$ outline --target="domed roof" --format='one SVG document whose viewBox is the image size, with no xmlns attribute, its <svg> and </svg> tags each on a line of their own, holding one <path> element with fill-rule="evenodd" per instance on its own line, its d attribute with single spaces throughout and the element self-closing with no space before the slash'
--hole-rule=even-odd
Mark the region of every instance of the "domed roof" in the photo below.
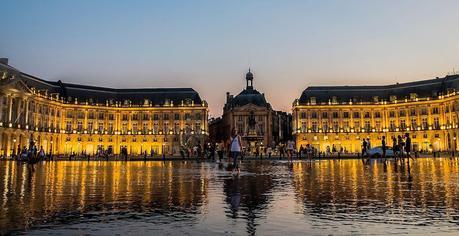
<svg viewBox="0 0 459 236">
<path fill-rule="evenodd" d="M 249 104 L 253 104 L 257 106 L 267 106 L 268 104 L 266 100 L 264 95 L 254 89 L 245 89 L 243 91 L 233 98 L 232 98 L 230 102 L 229 102 L 232 107 L 243 106 Z"/>
</svg>

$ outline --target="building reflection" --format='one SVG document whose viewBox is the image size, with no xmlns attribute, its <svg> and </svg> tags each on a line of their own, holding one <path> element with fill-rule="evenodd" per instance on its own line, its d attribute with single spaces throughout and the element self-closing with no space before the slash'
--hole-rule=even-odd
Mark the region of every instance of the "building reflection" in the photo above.
<svg viewBox="0 0 459 236">
<path fill-rule="evenodd" d="M 265 167 L 268 169 L 261 168 L 256 165 L 248 165 L 248 172 L 253 173 L 250 175 L 245 175 L 243 172 L 240 176 L 235 176 L 223 180 L 224 192 L 226 196 L 226 200 L 228 207 L 226 214 L 228 218 L 237 219 L 243 219 L 247 223 L 246 230 L 248 234 L 253 235 L 256 233 L 256 228 L 258 224 L 257 219 L 263 218 L 270 207 L 270 204 L 273 200 L 271 192 L 275 191 L 275 185 L 272 174 L 267 174 L 271 172 L 270 166 Z"/>
<path fill-rule="evenodd" d="M 121 216 L 127 212 L 139 212 L 145 214 L 164 214 L 184 212 L 191 216 L 200 212 L 200 208 L 206 200 L 207 194 L 208 180 L 203 178 L 204 174 L 197 172 L 185 172 L 179 175 L 173 173 L 191 164 L 184 162 L 127 162 L 51 162 L 40 164 L 33 169 L 29 166 L 17 164 L 16 162 L 2 162 L 0 166 L 2 176 L 0 180 L 1 191 L 0 200 L 0 218 L 0 229 L 14 228 L 19 230 L 28 228 L 34 225 L 58 220 L 60 224 L 67 219 L 71 221 L 84 217 L 90 217 L 90 212 L 104 212 Z"/>
<path fill-rule="evenodd" d="M 334 220 L 339 219 L 378 222 L 381 215 L 392 215 L 392 221 L 415 222 L 417 217 L 428 216 L 436 214 L 452 219 L 459 213 L 459 204 L 457 180 L 450 179 L 459 172 L 459 163 L 457 159 L 419 159 L 409 165 L 391 162 L 385 164 L 374 161 L 367 166 L 358 161 L 348 160 L 323 161 L 319 163 L 295 163 L 294 168 L 295 173 L 293 182 L 296 200 L 302 205 L 304 214 L 328 220 Z"/>
</svg>

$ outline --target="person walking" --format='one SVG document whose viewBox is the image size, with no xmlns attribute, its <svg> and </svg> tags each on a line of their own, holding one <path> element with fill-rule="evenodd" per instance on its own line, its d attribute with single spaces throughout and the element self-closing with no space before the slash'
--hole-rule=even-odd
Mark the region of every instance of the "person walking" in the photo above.
<svg viewBox="0 0 459 236">
<path fill-rule="evenodd" d="M 382 136 L 381 146 L 382 148 L 382 157 L 385 161 L 386 156 L 386 152 L 387 148 L 385 136 Z"/>
<path fill-rule="evenodd" d="M 271 158 L 272 153 L 272 149 L 271 146 L 268 146 L 267 151 L 268 158 Z"/>
<path fill-rule="evenodd" d="M 288 140 L 287 145 L 287 153 L 288 161 L 291 162 L 292 162 L 294 147 L 294 142 L 292 140 Z"/>
<path fill-rule="evenodd" d="M 303 158 L 302 157 L 302 155 L 304 151 L 304 149 L 303 145 L 300 145 L 299 152 L 298 151 L 299 159 Z"/>
<path fill-rule="evenodd" d="M 367 149 L 368 145 L 366 140 L 364 138 L 362 141 L 362 158 L 363 158 L 365 157 L 367 153 Z"/>
<path fill-rule="evenodd" d="M 404 148 L 405 144 L 401 135 L 398 135 L 397 138 L 397 143 L 399 155 L 402 159 L 404 156 Z"/>
<path fill-rule="evenodd" d="M 407 157 L 412 159 L 414 160 L 413 156 L 412 158 L 410 151 L 411 153 L 411 139 L 409 135 L 409 133 L 405 133 L 405 149 L 406 155 Z"/>
<path fill-rule="evenodd" d="M 313 149 L 310 144 L 307 144 L 306 147 L 306 154 L 309 161 L 312 161 L 313 155 L 313 151 L 314 153 Z"/>
<path fill-rule="evenodd" d="M 397 154 L 398 150 L 397 139 L 394 137 L 396 136 L 392 136 L 392 146 L 394 157 L 395 160 L 398 156 L 398 152 Z"/>
<path fill-rule="evenodd" d="M 230 148 L 231 156 L 233 160 L 233 174 L 234 174 L 236 170 L 238 174 L 240 171 L 238 164 L 238 159 L 237 161 L 238 156 L 240 156 L 242 148 L 241 138 L 237 133 L 235 128 L 233 128 L 231 132 L 231 135 L 229 143 L 230 143 Z"/>
<path fill-rule="evenodd" d="M 216 148 L 218 157 L 219 158 L 219 162 L 221 163 L 223 158 L 224 145 L 223 141 L 219 143 L 218 143 Z"/>
</svg>

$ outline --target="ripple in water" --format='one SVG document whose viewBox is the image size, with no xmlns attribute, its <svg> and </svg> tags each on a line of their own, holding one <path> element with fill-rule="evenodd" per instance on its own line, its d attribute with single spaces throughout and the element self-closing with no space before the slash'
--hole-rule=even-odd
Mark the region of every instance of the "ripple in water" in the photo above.
<svg viewBox="0 0 459 236">
<path fill-rule="evenodd" d="M 456 234 L 459 230 L 459 159 L 440 158 L 436 159 L 425 158 L 403 164 L 391 161 L 386 164 L 375 161 L 365 165 L 359 160 L 329 160 L 310 162 L 297 161 L 292 164 L 273 161 L 245 161 L 241 166 L 240 176 L 233 176 L 225 164 L 183 161 L 161 162 L 56 162 L 40 163 L 33 168 L 13 162 L 0 162 L 0 234 L 20 233 L 35 234 L 95 234 L 99 235 L 136 234 L 234 235 L 255 234 L 267 235 L 342 234 Z"/>
</svg>

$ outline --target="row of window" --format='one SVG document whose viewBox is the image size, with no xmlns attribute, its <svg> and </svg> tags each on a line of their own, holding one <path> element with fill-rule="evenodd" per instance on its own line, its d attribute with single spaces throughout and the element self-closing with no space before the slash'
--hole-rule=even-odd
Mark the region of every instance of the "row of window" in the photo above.
<svg viewBox="0 0 459 236">
<path fill-rule="evenodd" d="M 361 129 L 361 122 L 356 120 L 351 128 L 350 123 L 349 121 L 344 121 L 341 128 L 338 121 L 334 121 L 330 127 L 328 121 L 323 121 L 321 126 L 322 130 L 328 130 L 331 128 L 332 130 L 339 131 L 342 127 L 345 131 L 349 131 L 352 128 L 359 130 Z M 428 129 L 430 125 L 427 118 L 422 118 L 421 123 L 422 124 L 418 124 L 416 119 L 412 119 L 410 129 L 416 129 L 420 128 L 424 129 Z M 388 128 L 390 130 L 396 130 L 396 128 L 400 128 L 400 129 L 405 130 L 410 127 L 406 124 L 406 120 L 400 120 L 400 123 L 398 127 L 396 125 L 396 120 L 390 120 Z M 373 128 L 377 130 L 382 130 L 382 125 L 380 121 L 376 121 L 374 127 L 371 126 L 370 121 L 365 121 L 364 124 L 363 129 L 369 131 Z M 441 125 L 438 118 L 433 118 L 432 129 L 440 129 Z M 319 131 L 319 123 L 316 121 L 312 121 L 311 124 L 310 130 L 315 131 Z M 301 130 L 306 131 L 308 127 L 307 122 L 301 122 Z M 448 121 L 446 125 L 451 125 Z"/>
<path fill-rule="evenodd" d="M 370 112 L 352 112 L 346 111 L 342 112 L 342 116 L 338 111 L 331 112 L 331 117 L 329 112 L 324 112 L 320 113 L 316 111 L 312 111 L 309 116 L 312 118 L 319 118 L 319 115 L 321 115 L 321 118 L 350 118 L 351 113 L 353 118 L 371 118 L 373 113 L 373 118 L 381 118 L 382 116 L 381 111 L 376 111 L 372 113 Z M 424 107 L 419 110 L 413 108 L 409 109 L 410 116 L 415 116 L 419 114 L 422 115 L 428 115 L 428 108 Z M 400 109 L 398 112 L 399 117 L 405 117 L 408 111 L 404 109 Z M 439 107 L 432 107 L 431 110 L 431 114 L 440 114 L 440 110 Z M 396 110 L 389 110 L 389 117 L 393 118 L 396 117 Z M 299 118 L 304 119 L 308 118 L 306 111 L 302 111 Z M 449 107 L 446 107 L 444 112 L 449 113 Z"/>
<path fill-rule="evenodd" d="M 135 113 L 131 115 L 129 114 L 122 114 L 121 120 L 126 121 L 130 119 L 133 120 L 150 120 L 151 117 L 154 120 L 169 120 L 172 118 L 175 120 L 180 120 L 182 116 L 178 113 L 172 114 L 165 113 L 163 114 L 159 114 L 139 113 Z M 202 113 L 196 113 L 193 115 L 190 113 L 185 113 L 182 118 L 185 120 L 190 120 L 193 118 L 196 120 L 202 120 Z M 100 120 L 104 120 L 107 116 L 108 120 L 114 120 L 114 113 L 97 113 L 97 118 Z M 84 112 L 76 112 L 76 116 L 79 120 L 84 118 Z M 66 118 L 74 118 L 74 111 L 67 111 Z M 96 116 L 94 112 L 88 112 L 88 119 L 95 119 Z"/>
</svg>

